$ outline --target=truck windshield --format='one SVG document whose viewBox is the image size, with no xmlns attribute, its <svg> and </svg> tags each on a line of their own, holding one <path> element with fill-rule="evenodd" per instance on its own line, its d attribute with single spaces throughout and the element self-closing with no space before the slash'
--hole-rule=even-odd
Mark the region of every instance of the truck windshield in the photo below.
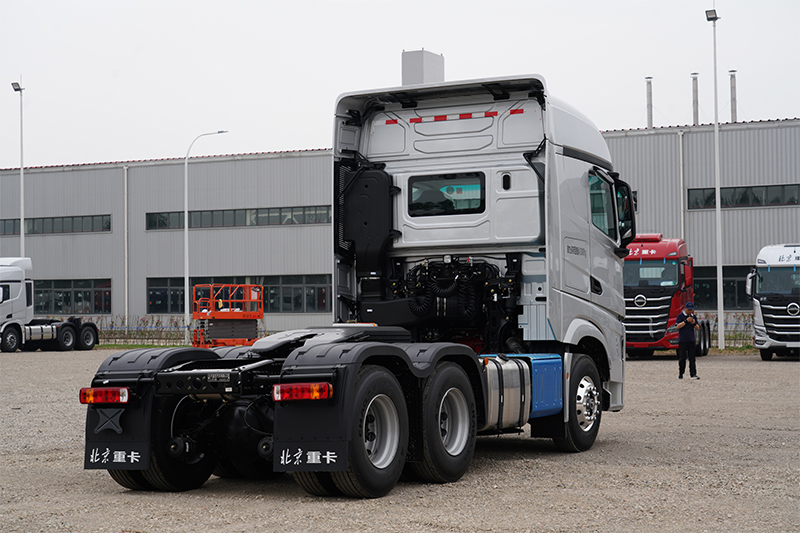
<svg viewBox="0 0 800 533">
<path fill-rule="evenodd" d="M 413 217 L 443 215 L 452 215 L 484 212 L 485 206 L 485 175 L 481 172 L 436 175 L 414 176 L 409 179 L 409 215 Z"/>
<path fill-rule="evenodd" d="M 625 286 L 649 286 L 672 287 L 678 285 L 679 276 L 678 261 L 658 259 L 659 260 L 637 260 L 625 261 L 623 274 Z"/>
<path fill-rule="evenodd" d="M 764 267 L 758 268 L 756 272 L 754 294 L 780 294 L 784 295 L 795 294 L 800 294 L 800 270 L 793 266 L 791 267 Z"/>
</svg>

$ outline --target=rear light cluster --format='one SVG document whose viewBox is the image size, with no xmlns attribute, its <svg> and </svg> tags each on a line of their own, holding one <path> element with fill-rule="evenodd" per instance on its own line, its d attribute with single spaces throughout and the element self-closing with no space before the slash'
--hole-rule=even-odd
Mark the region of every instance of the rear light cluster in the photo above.
<svg viewBox="0 0 800 533">
<path fill-rule="evenodd" d="M 130 390 L 128 387 L 102 387 L 98 388 L 82 388 L 80 391 L 80 402 L 83 404 L 124 404 L 128 403 L 131 397 Z"/>
<path fill-rule="evenodd" d="M 312 400 L 332 399 L 333 388 L 332 384 L 327 382 L 318 382 L 316 383 L 297 383 L 277 384 L 273 386 L 273 401 L 279 401 Z"/>
</svg>

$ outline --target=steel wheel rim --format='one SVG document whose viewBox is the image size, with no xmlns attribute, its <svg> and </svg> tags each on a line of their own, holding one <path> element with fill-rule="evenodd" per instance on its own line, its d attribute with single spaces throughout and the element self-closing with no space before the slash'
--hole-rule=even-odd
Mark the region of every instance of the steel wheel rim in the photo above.
<svg viewBox="0 0 800 533">
<path fill-rule="evenodd" d="M 590 431 L 596 422 L 601 409 L 600 394 L 593 380 L 588 376 L 584 376 L 578 385 L 575 401 L 575 408 L 579 427 L 586 432 Z"/>
<path fill-rule="evenodd" d="M 82 340 L 85 345 L 86 345 L 90 344 L 93 340 L 93 335 L 94 335 L 91 331 L 87 330 L 82 335 Z"/>
<path fill-rule="evenodd" d="M 400 423 L 396 407 L 388 396 L 382 394 L 374 397 L 368 405 L 362 425 L 362 436 L 368 459 L 376 468 L 383 469 L 390 465 L 398 452 L 400 436 Z"/>
<path fill-rule="evenodd" d="M 445 450 L 452 456 L 456 456 L 462 452 L 466 446 L 469 438 L 469 412 L 466 399 L 460 389 L 450 388 L 444 395 L 440 403 L 438 414 L 440 436 Z"/>
</svg>

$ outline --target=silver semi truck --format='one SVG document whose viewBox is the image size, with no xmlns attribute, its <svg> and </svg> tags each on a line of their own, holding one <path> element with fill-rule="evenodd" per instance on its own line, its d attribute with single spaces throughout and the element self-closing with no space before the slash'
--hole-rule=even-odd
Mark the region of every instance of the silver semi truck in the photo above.
<svg viewBox="0 0 800 533">
<path fill-rule="evenodd" d="M 33 268 L 31 259 L 26 257 L 14 257 L 12 258 L 0 258 L 0 349 L 4 352 L 13 352 L 19 349 L 26 351 L 44 350 L 67 351 L 74 349 L 83 350 L 91 350 L 98 342 L 99 334 L 97 326 L 92 322 L 84 321 L 79 317 L 70 317 L 64 321 L 45 318 L 34 318 L 33 285 L 31 274 Z"/>
<path fill-rule="evenodd" d="M 603 412 L 621 410 L 624 397 L 623 259 L 635 234 L 630 188 L 615 174 L 604 139 L 586 116 L 549 94 L 543 77 L 530 75 L 356 92 L 343 95 L 336 101 L 333 152 L 333 326 L 282 332 L 256 341 L 251 347 L 206 349 L 184 348 L 133 350 L 108 357 L 80 398 L 87 405 L 85 469 L 107 469 L 114 480 L 129 489 L 178 491 L 199 487 L 212 475 L 270 478 L 289 471 L 305 490 L 315 495 L 384 496 L 404 472 L 426 482 L 444 483 L 459 480 L 470 465 L 477 435 L 517 432 L 529 425 L 531 437 L 551 438 L 562 451 L 587 451 L 596 440 Z"/>
</svg>

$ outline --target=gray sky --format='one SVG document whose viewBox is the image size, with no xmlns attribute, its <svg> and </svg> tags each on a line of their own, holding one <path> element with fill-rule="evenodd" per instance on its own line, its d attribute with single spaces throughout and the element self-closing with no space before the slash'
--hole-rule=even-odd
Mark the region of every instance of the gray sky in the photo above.
<svg viewBox="0 0 800 533">
<path fill-rule="evenodd" d="M 751 121 L 800 117 L 800 0 L 486 0 L 362 1 L 340 0 L 196 0 L 188 1 L 0 0 L 0 168 L 19 168 L 19 96 L 10 85 L 22 77 L 25 167 L 184 157 L 191 141 L 200 133 L 224 129 L 230 134 L 201 138 L 192 149 L 193 156 L 326 148 L 331 146 L 333 104 L 341 92 L 401 85 L 401 51 L 425 49 L 445 56 L 445 80 L 537 73 L 544 76 L 552 93 L 583 111 L 603 130 L 646 127 L 646 76 L 653 76 L 654 125 L 681 125 L 692 123 L 691 72 L 699 72 L 701 123 L 713 123 L 713 32 L 703 12 L 715 6 L 721 19 L 717 23 L 720 122 L 730 121 L 729 69 L 737 69 L 738 120 Z"/>
</svg>

